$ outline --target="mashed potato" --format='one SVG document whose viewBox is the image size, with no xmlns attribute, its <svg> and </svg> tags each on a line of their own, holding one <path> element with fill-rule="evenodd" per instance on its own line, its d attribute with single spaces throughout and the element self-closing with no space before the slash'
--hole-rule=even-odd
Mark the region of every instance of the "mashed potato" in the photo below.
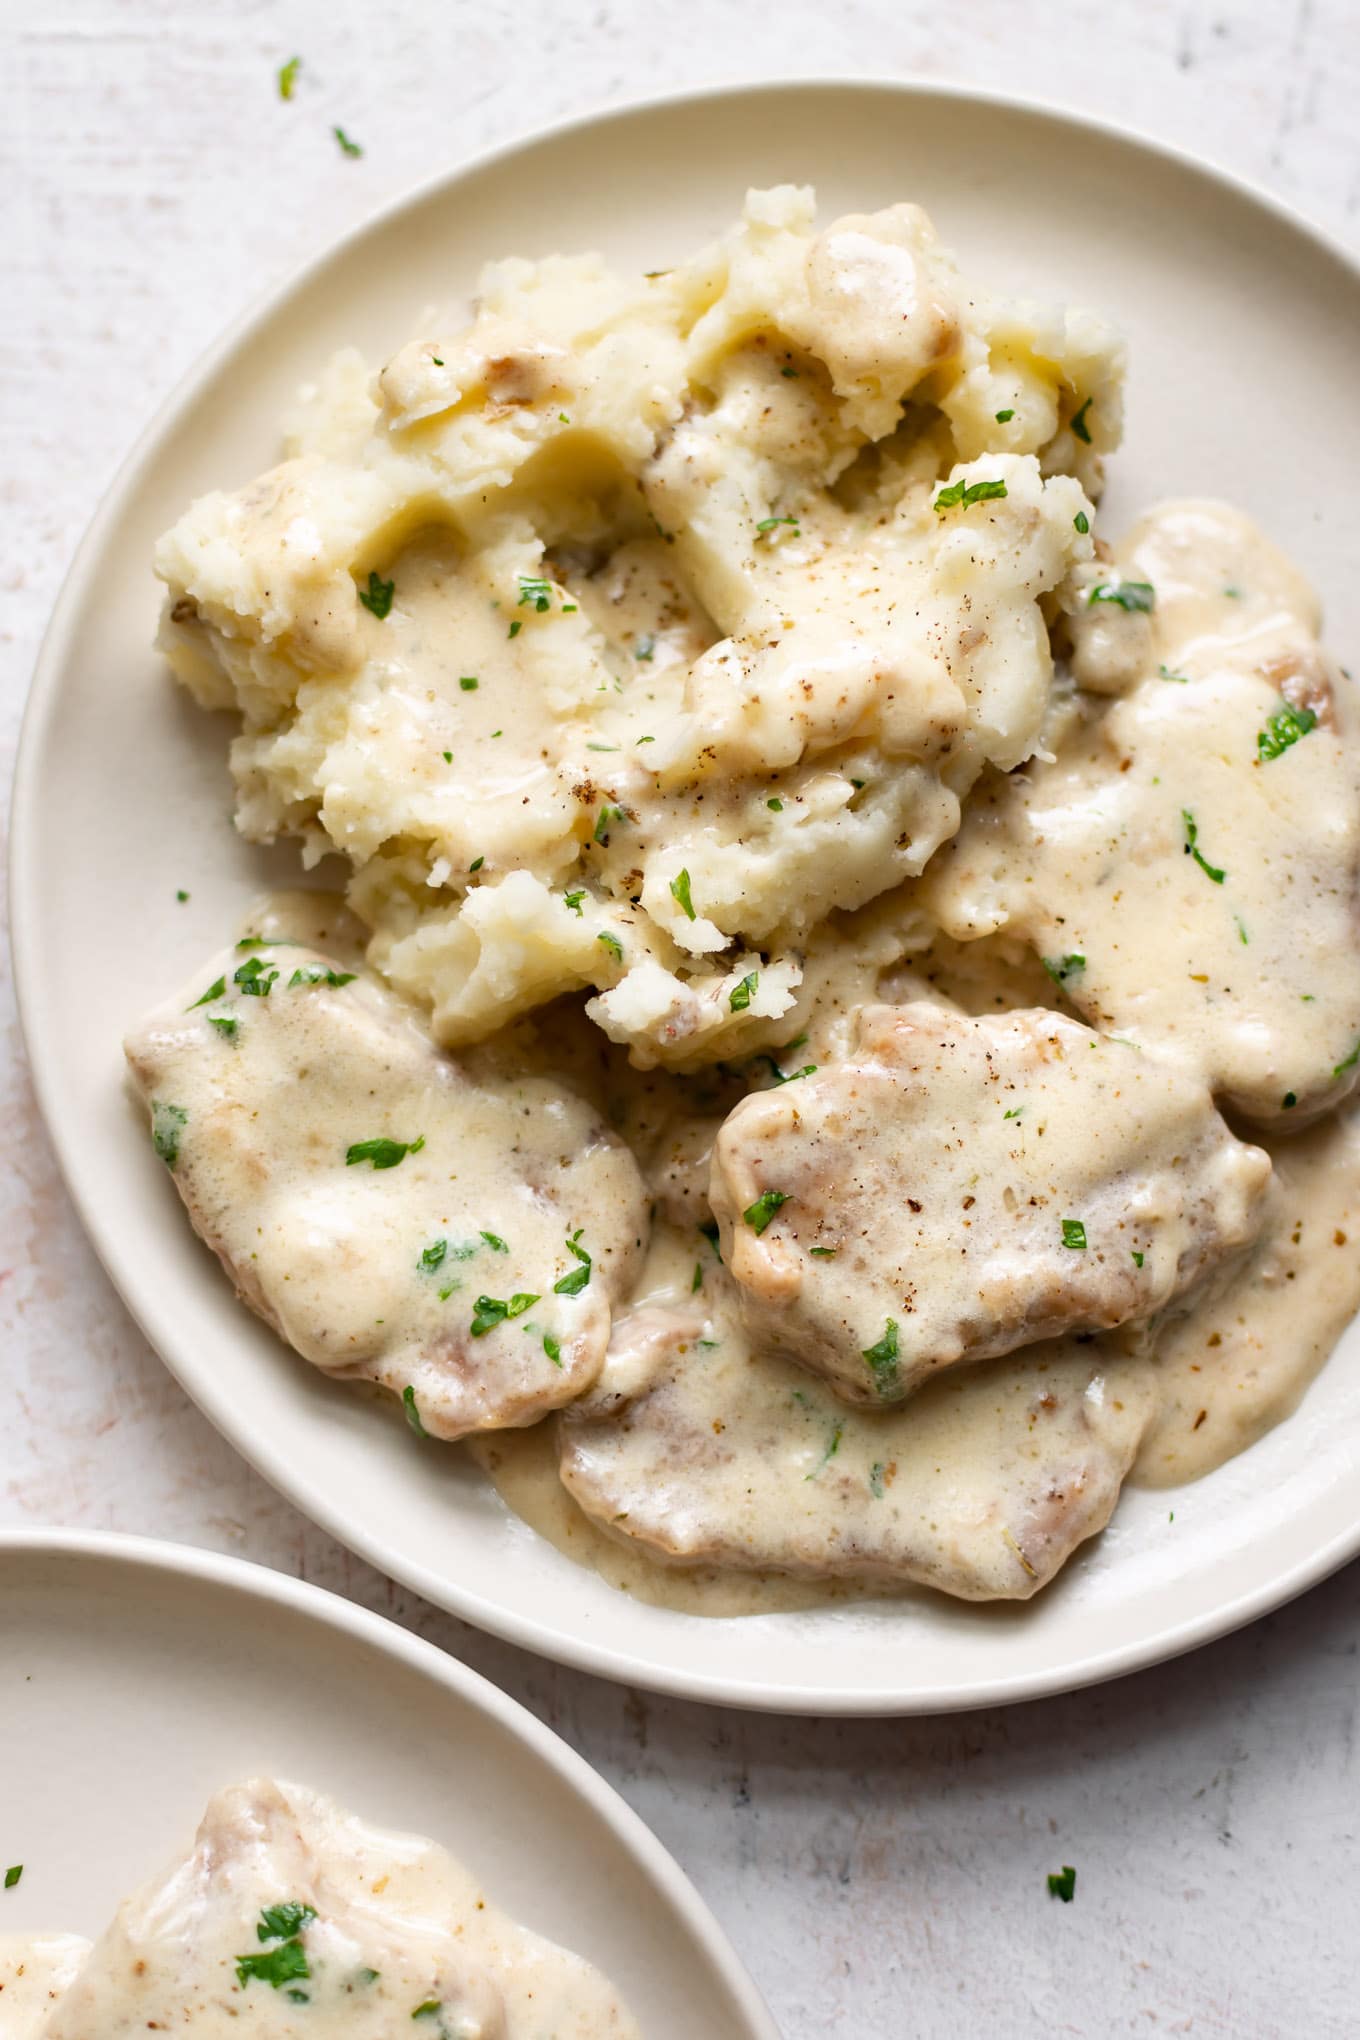
<svg viewBox="0 0 1360 2040">
<path fill-rule="evenodd" d="M 296 836 L 309 860 L 336 849 L 352 862 L 351 904 L 370 931 L 370 962 L 427 1008 L 441 1043 L 472 1043 L 563 992 L 588 990 L 591 1018 L 639 1064 L 691 1068 L 788 1040 L 805 973 L 836 936 L 827 922 L 914 877 L 960 824 L 961 804 L 984 767 L 1012 770 L 1036 751 L 1052 688 L 1049 625 L 1089 570 L 1091 502 L 1120 426 L 1120 346 L 1094 318 L 1003 304 L 960 276 L 921 211 L 909 204 L 816 228 L 810 191 L 753 191 L 735 227 L 678 269 L 640 280 L 613 275 L 596 256 L 500 262 L 484 272 L 471 325 L 433 325 L 373 375 L 355 353 L 341 354 L 301 399 L 281 464 L 241 491 L 200 498 L 159 544 L 156 567 L 169 588 L 160 643 L 199 701 L 243 714 L 232 756 L 241 830 L 255 841 Z"/>
</svg>

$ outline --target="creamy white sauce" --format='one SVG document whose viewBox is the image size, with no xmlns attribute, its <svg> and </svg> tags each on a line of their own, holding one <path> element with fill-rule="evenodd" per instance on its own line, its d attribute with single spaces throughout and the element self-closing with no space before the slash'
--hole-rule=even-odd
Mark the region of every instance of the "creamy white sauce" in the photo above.
<svg viewBox="0 0 1360 2040">
<path fill-rule="evenodd" d="M 521 1927 L 490 1903 L 473 1875 L 433 1842 L 371 1828 L 327 1798 L 298 1786 L 262 1779 L 222 1792 L 209 1805 L 190 1856 L 126 1901 L 110 1927 L 70 1975 L 72 1957 L 62 1953 L 55 1968 L 56 2001 L 33 2026 L 15 2029 L 37 2040 L 125 2040 L 148 2031 L 228 2040 L 246 2030 L 264 2040 L 383 2040 L 407 2032 L 428 2040 L 635 2040 L 639 2029 L 610 1983 L 588 1963 Z"/>
<path fill-rule="evenodd" d="M 37 2040 L 52 2007 L 76 1975 L 91 1945 L 80 1936 L 51 1933 L 32 1935 L 0 1935 L 0 2032 L 6 2040 Z"/>
</svg>

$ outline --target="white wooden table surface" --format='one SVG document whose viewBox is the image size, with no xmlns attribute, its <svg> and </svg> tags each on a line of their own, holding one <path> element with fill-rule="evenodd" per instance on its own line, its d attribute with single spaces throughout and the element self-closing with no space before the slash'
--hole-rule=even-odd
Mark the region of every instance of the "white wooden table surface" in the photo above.
<svg viewBox="0 0 1360 2040">
<path fill-rule="evenodd" d="M 1291 2035 L 1360 2033 L 1356 1850 L 1360 1803 L 1356 1732 L 1360 1568 L 1352 1568 L 1283 1613 L 1189 1659 L 1083 1696 L 966 1718 L 851 1725 L 764 1719 L 649 1698 L 552 1667 L 433 1612 L 313 1530 L 243 1465 L 188 1404 L 115 1301 L 72 1214 L 35 1115 L 6 983 L 0 1067 L 5 1168 L 0 1180 L 0 1522 L 137 1530 L 245 1554 L 348 1594 L 437 1640 L 524 1700 L 616 1783 L 690 1872 L 758 1976 L 788 2040 L 814 2036 Z M 163 393 L 244 304 L 370 207 L 463 156 L 562 114 L 688 83 L 835 72 L 962 79 L 1086 107 L 1204 152 L 1258 180 L 1352 242 L 1360 232 L 1360 16 L 1353 0 L 1182 0 L 925 4 L 908 0 L 690 0 L 687 8 L 600 0 L 391 0 L 367 9 L 345 0 L 0 0 L 0 167 L 6 258 L 0 296 L 0 728 L 5 789 L 34 651 L 64 570 L 114 467 Z M 1066 1861 L 1080 1868 L 1076 1903 L 1049 1900 L 1044 1873 Z M 296 51 L 305 66 L 291 107 L 276 98 L 275 67 Z M 346 159 L 331 137 L 339 122 L 364 148 Z"/>
</svg>

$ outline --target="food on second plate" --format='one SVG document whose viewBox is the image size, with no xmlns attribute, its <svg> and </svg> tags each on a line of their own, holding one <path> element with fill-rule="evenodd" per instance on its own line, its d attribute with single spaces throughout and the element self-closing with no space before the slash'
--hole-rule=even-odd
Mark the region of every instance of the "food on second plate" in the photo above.
<svg viewBox="0 0 1360 2040">
<path fill-rule="evenodd" d="M 647 1226 L 646 1193 L 633 1157 L 590 1106 L 544 1076 L 473 1077 L 438 1051 L 396 999 L 328 954 L 286 939 L 250 935 L 209 961 L 182 992 L 147 1018 L 126 1043 L 130 1069 L 149 1110 L 152 1134 L 201 1236 L 216 1250 L 244 1298 L 304 1356 L 328 1373 L 374 1381 L 401 1397 L 412 1429 L 448 1439 L 486 1428 L 529 1424 L 592 1385 L 607 1350 L 612 1309 L 640 1260 Z"/>
<path fill-rule="evenodd" d="M 0 1935 L 0 2031 L 6 2040 L 37 2040 L 51 2007 L 73 1979 L 89 1951 L 90 1943 L 79 1936 L 55 1933 L 35 1935 Z"/>
<path fill-rule="evenodd" d="M 1021 1010 L 976 1020 L 925 1004 L 862 1008 L 848 1058 L 809 1074 L 803 1082 L 750 1096 L 730 1113 L 715 1140 L 711 1196 L 725 1260 L 740 1290 L 744 1320 L 758 1346 L 825 1376 L 847 1403 L 900 1402 L 943 1367 L 991 1357 L 1057 1334 L 1102 1330 L 1153 1316 L 1258 1231 L 1270 1157 L 1232 1137 L 1203 1085 L 1139 1052 L 1050 1012 Z"/>
<path fill-rule="evenodd" d="M 738 225 L 693 258 L 629 279 L 592 257 L 492 264 L 469 323 L 436 318 L 375 373 L 345 353 L 301 397 L 280 465 L 243 489 L 198 500 L 161 542 L 162 647 L 198 700 L 242 715 L 231 756 L 242 832 L 348 860 L 349 931 L 276 911 L 128 1044 L 158 1150 L 246 1299 L 321 1367 L 385 1383 L 428 1437 L 497 1432 L 477 1453 L 525 1514 L 569 1548 L 622 1546 L 666 1560 L 644 1591 L 693 1607 L 707 1576 L 751 1576 L 745 1607 L 781 1605 L 776 1573 L 857 1593 L 923 1580 L 968 1598 L 1029 1596 L 1107 1519 L 1125 1476 L 1163 1482 L 1205 1472 L 1288 1410 L 1360 1298 L 1352 1213 L 1360 1201 L 1360 771 L 1353 687 L 1321 649 L 1312 593 L 1244 515 L 1210 502 L 1165 504 L 1115 547 L 1097 529 L 1104 461 L 1121 435 L 1122 345 L 1092 315 L 1009 304 L 961 273 L 914 206 L 816 225 L 810 192 L 751 192 Z"/>
<path fill-rule="evenodd" d="M 384 2040 L 405 2032 L 425 2040 L 635 2040 L 639 2030 L 613 1986 L 589 1963 L 520 1926 L 488 1903 L 473 1876 L 433 1842 L 371 1828 L 327 1798 L 295 1785 L 261 1778 L 218 1794 L 208 1807 L 189 1856 L 128 1900 L 73 1974 L 58 1978 L 55 2003 L 23 2032 L 38 2040 L 123 2040 L 151 2031 L 221 2040 L 247 2032 L 264 2040 Z"/>
</svg>

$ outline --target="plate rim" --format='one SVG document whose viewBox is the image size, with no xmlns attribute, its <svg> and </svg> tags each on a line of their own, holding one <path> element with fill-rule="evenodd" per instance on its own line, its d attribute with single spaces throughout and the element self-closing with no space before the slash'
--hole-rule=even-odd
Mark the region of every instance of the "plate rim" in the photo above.
<svg viewBox="0 0 1360 2040">
<path fill-rule="evenodd" d="M 18 1528 L 0 1530 L 0 1596 L 15 1560 L 76 1559 L 93 1571 L 131 1567 L 140 1574 L 225 1588 L 247 1604 L 258 1601 L 317 1622 L 347 1640 L 398 1661 L 492 1721 L 543 1761 L 623 1846 L 654 1883 L 668 1909 L 707 1956 L 754 2040 L 781 2040 L 772 2013 L 723 1926 L 681 1865 L 619 1791 L 550 1726 L 486 1675 L 397 1622 L 341 1594 L 250 1559 L 140 1534 L 89 1530 Z"/>
<path fill-rule="evenodd" d="M 81 1190 L 74 1129 L 65 1127 L 60 1108 L 60 1073 L 44 1049 L 40 1002 L 32 989 L 39 910 L 30 812 L 37 810 L 36 765 L 56 705 L 67 642 L 83 608 L 107 531 L 203 384 L 326 269 L 401 216 L 471 175 L 569 136 L 665 109 L 831 92 L 1006 110 L 1050 127 L 1088 133 L 1176 167 L 1263 211 L 1360 282 L 1360 252 L 1281 198 L 1212 158 L 1145 133 L 1126 122 L 1030 95 L 913 75 L 877 79 L 849 71 L 761 81 L 737 80 L 631 98 L 529 128 L 486 149 L 465 155 L 366 212 L 252 301 L 174 383 L 119 463 L 70 560 L 39 647 L 21 722 L 13 777 L 8 888 L 16 1006 L 35 1096 L 66 1189 L 101 1266 L 151 1348 L 197 1407 L 249 1465 L 336 1541 L 431 1603 L 486 1633 L 571 1668 L 684 1699 L 760 1712 L 878 1718 L 965 1711 L 1056 1696 L 1152 1667 L 1233 1632 L 1308 1591 L 1360 1552 L 1360 1507 L 1352 1523 L 1286 1572 L 1152 1635 L 1050 1668 L 923 1688 L 904 1683 L 893 1695 L 834 1686 L 736 1681 L 652 1662 L 508 1610 L 366 1534 L 352 1536 L 339 1503 L 304 1480 L 282 1487 L 268 1458 L 227 1427 L 153 1336 L 120 1271 L 117 1236 Z M 0 1532 L 0 1555 L 12 1536 L 120 1536 L 124 1533 Z M 224 1554 L 222 1563 L 271 1570 Z M 163 1540 L 127 1536 L 127 1543 L 160 1545 Z"/>
</svg>

